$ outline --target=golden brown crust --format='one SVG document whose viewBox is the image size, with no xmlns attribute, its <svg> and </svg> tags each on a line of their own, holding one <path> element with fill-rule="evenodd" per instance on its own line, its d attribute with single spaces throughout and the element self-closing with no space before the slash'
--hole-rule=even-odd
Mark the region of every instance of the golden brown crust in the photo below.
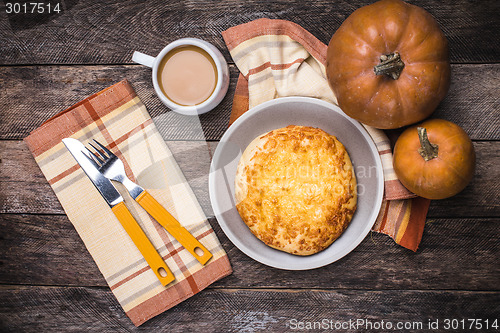
<svg viewBox="0 0 500 333">
<path fill-rule="evenodd" d="M 239 162 L 235 182 L 236 206 L 241 217 L 255 235 L 266 244 L 274 248 L 297 255 L 308 255 L 316 253 L 324 249 L 340 236 L 350 222 L 356 208 L 357 199 L 356 190 L 356 181 L 351 162 L 347 152 L 342 144 L 333 136 L 317 128 L 291 125 L 287 127 L 275 130 L 254 139 L 245 150 Z"/>
</svg>

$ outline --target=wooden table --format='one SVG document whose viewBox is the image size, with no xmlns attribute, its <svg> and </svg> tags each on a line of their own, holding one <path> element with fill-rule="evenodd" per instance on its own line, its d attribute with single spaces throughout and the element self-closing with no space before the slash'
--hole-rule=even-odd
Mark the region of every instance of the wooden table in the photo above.
<svg viewBox="0 0 500 333">
<path fill-rule="evenodd" d="M 345 18 L 355 9 L 372 1 L 365 0 L 343 1 L 233 1 L 151 1 L 146 4 L 127 0 L 102 2 L 65 0 L 61 2 L 61 12 L 50 15 L 6 15 L 6 3 L 0 4 L 0 268 L 0 331 L 22 332 L 87 331 L 207 331 L 284 331 L 299 327 L 297 322 L 367 320 L 371 322 L 422 322 L 426 332 L 430 321 L 439 320 L 440 330 L 445 328 L 445 320 L 465 320 L 467 332 L 472 318 L 486 320 L 500 324 L 499 205 L 500 183 L 500 45 L 498 40 L 500 3 L 496 1 L 437 0 L 413 1 L 435 16 L 449 40 L 452 64 L 452 83 L 448 94 L 433 116 L 450 120 L 462 126 L 473 139 L 477 155 L 477 170 L 472 183 L 460 194 L 450 199 L 432 202 L 420 248 L 416 254 L 397 245 L 388 236 L 372 233 L 347 257 L 320 269 L 295 272 L 270 268 L 251 259 L 234 247 L 221 230 L 213 215 L 208 196 L 208 175 L 210 157 L 203 159 L 192 158 L 213 150 L 227 126 L 237 73 L 221 37 L 221 30 L 262 17 L 285 19 L 298 23 L 326 43 Z M 233 265 L 234 273 L 172 309 L 156 317 L 139 328 L 135 328 L 120 307 L 22 140 L 46 119 L 83 98 L 125 78 L 130 81 L 154 118 L 161 116 L 169 121 L 161 131 L 195 192 Z M 181 37 L 199 37 L 215 44 L 230 62 L 231 83 L 228 95 L 217 109 L 200 117 L 207 144 L 187 119 L 167 110 L 154 94 L 148 68 L 131 63 L 132 50 L 137 50 L 154 55 L 169 42 Z"/>
</svg>

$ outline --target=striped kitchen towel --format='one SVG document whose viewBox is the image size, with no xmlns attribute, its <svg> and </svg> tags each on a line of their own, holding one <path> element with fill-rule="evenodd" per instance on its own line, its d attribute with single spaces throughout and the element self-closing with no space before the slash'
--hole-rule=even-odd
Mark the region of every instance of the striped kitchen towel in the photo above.
<svg viewBox="0 0 500 333">
<path fill-rule="evenodd" d="M 337 100 L 329 86 L 325 70 L 327 47 L 311 34 L 300 26 L 291 22 L 282 20 L 259 19 L 251 22 L 230 28 L 222 33 L 223 37 L 233 59 L 240 72 L 236 88 L 230 120 L 230 124 L 250 108 L 271 99 L 288 96 L 302 96 L 318 98 L 337 105 Z M 371 127 L 365 126 L 378 148 L 384 170 L 385 188 L 383 205 L 372 230 L 389 235 L 399 244 L 416 252 L 421 239 L 430 201 L 416 196 L 405 188 L 398 180 L 392 166 L 392 152 L 389 140 L 383 131 Z"/>
<path fill-rule="evenodd" d="M 48 120 L 25 139 L 37 163 L 57 196 L 69 219 L 82 239 L 116 298 L 133 323 L 137 326 L 197 293 L 212 283 L 230 274 L 232 270 L 227 256 L 205 216 L 190 187 L 144 106 L 129 83 L 124 80 L 86 99 Z M 71 137 L 86 143 L 94 139 L 107 145 L 124 162 L 128 177 L 145 187 L 161 204 L 214 255 L 204 267 L 136 203 L 120 185 L 116 187 L 122 194 L 129 209 L 177 279 L 165 287 L 159 281 L 99 193 L 60 140 L 66 137 Z"/>
</svg>

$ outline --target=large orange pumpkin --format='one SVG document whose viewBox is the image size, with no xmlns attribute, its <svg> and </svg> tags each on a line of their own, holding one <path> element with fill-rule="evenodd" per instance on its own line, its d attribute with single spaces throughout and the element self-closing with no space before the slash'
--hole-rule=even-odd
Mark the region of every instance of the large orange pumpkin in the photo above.
<svg viewBox="0 0 500 333">
<path fill-rule="evenodd" d="M 450 80 L 450 70 L 447 40 L 433 17 L 422 8 L 397 0 L 383 0 L 358 9 L 347 18 L 333 36 L 328 46 L 327 61 L 327 75 L 332 89 L 337 97 L 339 105 L 346 114 L 368 125 L 383 129 L 397 128 L 423 120 L 432 113 L 448 91 Z"/>
<path fill-rule="evenodd" d="M 405 130 L 398 139 L 394 148 L 393 163 L 394 169 L 399 179 L 404 186 L 417 195 L 430 199 L 443 199 L 454 195 L 463 190 L 473 177 L 475 166 L 475 153 L 473 145 L 469 137 L 463 129 L 451 122 L 439 119 L 430 119 L 417 126 L 413 126 Z"/>
</svg>

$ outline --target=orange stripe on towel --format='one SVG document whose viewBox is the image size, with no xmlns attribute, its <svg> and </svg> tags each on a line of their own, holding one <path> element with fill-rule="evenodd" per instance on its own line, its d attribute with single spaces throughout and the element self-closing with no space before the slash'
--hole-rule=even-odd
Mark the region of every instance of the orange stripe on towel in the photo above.
<svg viewBox="0 0 500 333">
<path fill-rule="evenodd" d="M 283 64 L 272 64 L 269 62 L 267 62 L 255 68 L 249 70 L 249 71 L 245 78 L 248 79 L 250 75 L 253 75 L 259 73 L 268 68 L 270 68 L 273 70 L 282 70 L 287 69 L 294 65 L 294 64 L 301 63 L 305 60 L 303 58 L 299 58 L 294 61 L 289 63 Z"/>
</svg>

